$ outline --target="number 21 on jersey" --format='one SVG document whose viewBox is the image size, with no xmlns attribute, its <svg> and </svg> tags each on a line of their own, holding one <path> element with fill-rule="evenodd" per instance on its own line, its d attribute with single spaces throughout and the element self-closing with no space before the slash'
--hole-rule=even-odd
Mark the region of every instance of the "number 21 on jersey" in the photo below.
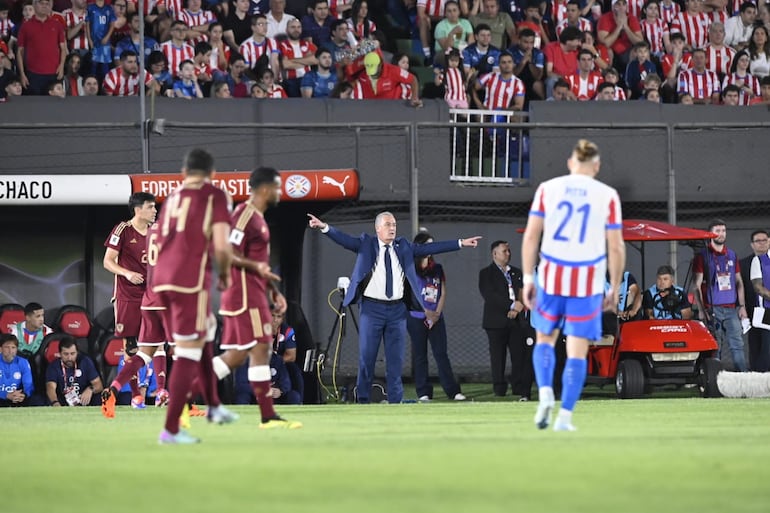
<svg viewBox="0 0 770 513">
<path fill-rule="evenodd" d="M 578 243 L 583 244 L 585 239 L 588 221 L 590 214 L 590 204 L 586 203 L 576 208 L 571 202 L 564 200 L 558 204 L 556 208 L 561 216 L 561 221 L 554 234 L 554 240 L 564 242 L 571 242 L 570 235 L 575 234 L 575 223 L 579 223 L 579 230 Z"/>
</svg>

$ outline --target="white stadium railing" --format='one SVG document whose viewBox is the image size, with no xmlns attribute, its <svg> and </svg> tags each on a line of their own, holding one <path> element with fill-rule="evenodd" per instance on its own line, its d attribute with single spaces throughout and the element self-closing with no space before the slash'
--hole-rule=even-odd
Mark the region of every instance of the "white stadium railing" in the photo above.
<svg viewBox="0 0 770 513">
<path fill-rule="evenodd" d="M 450 109 L 451 141 L 451 169 L 450 180 L 457 182 L 521 185 L 528 183 L 529 175 L 529 139 L 526 129 L 508 126 L 512 123 L 520 123 L 526 120 L 527 112 L 468 109 Z"/>
</svg>

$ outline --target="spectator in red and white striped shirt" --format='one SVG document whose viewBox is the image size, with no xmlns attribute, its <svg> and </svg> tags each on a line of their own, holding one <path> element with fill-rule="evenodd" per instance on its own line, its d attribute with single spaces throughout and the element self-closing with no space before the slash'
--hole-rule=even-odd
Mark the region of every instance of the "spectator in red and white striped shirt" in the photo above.
<svg viewBox="0 0 770 513">
<path fill-rule="evenodd" d="M 573 100 L 585 101 L 593 99 L 597 91 L 598 85 L 604 81 L 603 75 L 594 69 L 594 56 L 589 50 L 581 49 L 578 55 L 578 68 L 577 72 L 565 76 L 564 78 L 570 86 L 570 93 L 573 97 Z"/>
<path fill-rule="evenodd" d="M 721 78 L 725 76 L 729 71 L 732 60 L 735 54 L 735 50 L 724 44 L 725 36 L 725 32 L 724 25 L 720 22 L 713 22 L 709 29 L 709 43 L 705 46 L 707 69 L 716 73 Z"/>
<path fill-rule="evenodd" d="M 760 80 L 749 72 L 750 60 L 748 52 L 744 50 L 739 52 L 734 56 L 730 70 L 730 73 L 723 78 L 722 85 L 723 90 L 730 85 L 736 85 L 739 89 L 739 105 L 750 105 L 754 97 L 761 96 Z"/>
<path fill-rule="evenodd" d="M 460 52 L 456 49 L 452 49 L 446 57 L 446 69 L 436 74 L 434 81 L 435 85 L 439 86 L 443 84 L 445 89 L 444 99 L 450 108 L 465 109 L 469 108 L 467 93 L 468 80 L 465 74 Z"/>
<path fill-rule="evenodd" d="M 433 31 L 432 25 L 444 18 L 445 4 L 445 0 L 417 0 L 417 21 L 423 53 L 427 62 L 431 57 L 431 35 Z"/>
<path fill-rule="evenodd" d="M 301 85 L 302 79 L 306 73 L 310 72 L 310 66 L 318 64 L 315 54 L 317 47 L 311 42 L 301 39 L 302 28 L 300 20 L 295 18 L 287 23 L 287 39 L 283 40 L 279 43 L 279 49 L 282 56 L 282 63 L 284 71 L 284 87 L 289 97 L 302 97 L 301 90 Z"/>
<path fill-rule="evenodd" d="M 608 67 L 604 72 L 604 79 L 605 83 L 609 83 L 614 87 L 613 94 L 613 101 L 623 101 L 628 100 L 624 89 L 618 85 L 620 79 L 620 75 L 618 71 L 612 67 Z"/>
<path fill-rule="evenodd" d="M 66 34 L 70 51 L 76 51 L 82 56 L 90 49 L 89 44 L 85 29 L 86 21 L 86 0 L 72 0 L 72 8 L 66 10 L 62 12 L 66 23 Z"/>
<path fill-rule="evenodd" d="M 690 53 L 685 51 L 685 36 L 681 33 L 677 32 L 670 35 L 671 45 L 672 47 L 671 52 L 666 54 L 661 61 L 661 65 L 664 83 L 662 89 L 662 94 L 664 103 L 676 103 L 678 95 L 678 80 L 679 74 L 683 71 L 689 70 L 692 66 L 692 58 Z"/>
<path fill-rule="evenodd" d="M 686 45 L 687 49 L 703 48 L 708 41 L 708 29 L 711 23 L 711 19 L 706 13 L 702 12 L 702 4 L 700 0 L 686 0 L 686 11 L 677 15 L 671 23 L 670 29 L 672 33 L 680 32 L 685 36 Z"/>
<path fill-rule="evenodd" d="M 671 23 L 677 15 L 681 12 L 681 8 L 679 4 L 674 0 L 660 0 L 660 18 L 670 27 Z"/>
<path fill-rule="evenodd" d="M 194 48 L 185 42 L 185 39 L 188 28 L 184 22 L 177 20 L 172 23 L 170 32 L 172 39 L 161 44 L 161 50 L 165 56 L 168 63 L 168 68 L 174 78 L 178 75 L 179 65 L 185 60 L 194 60 Z"/>
<path fill-rule="evenodd" d="M 207 40 L 209 27 L 211 23 L 215 22 L 216 18 L 212 12 L 201 8 L 201 0 L 188 0 L 188 7 L 180 11 L 177 18 L 186 23 L 189 28 L 187 35 L 188 41 L 192 44 Z"/>
<path fill-rule="evenodd" d="M 252 17 L 251 22 L 252 36 L 244 41 L 240 46 L 239 52 L 243 57 L 246 64 L 249 69 L 256 69 L 258 76 L 262 68 L 269 67 L 276 73 L 280 73 L 279 55 L 279 51 L 275 40 L 267 37 L 267 20 L 265 14 L 257 14 Z M 264 65 L 260 64 L 264 61 Z"/>
<path fill-rule="evenodd" d="M 135 96 L 139 94 L 139 84 L 140 78 L 137 54 L 130 50 L 126 50 L 121 54 L 120 65 L 109 72 L 105 77 L 103 87 L 104 94 L 108 96 Z M 159 88 L 151 74 L 145 73 L 145 88 L 149 91 L 159 92 Z"/>
<path fill-rule="evenodd" d="M 514 64 L 512 55 L 507 52 L 502 52 L 499 61 L 500 72 L 487 74 L 479 79 L 472 90 L 474 104 L 479 108 L 490 110 L 506 110 L 519 111 L 523 110 L 526 91 L 523 82 L 513 74 Z M 482 104 L 476 92 L 485 88 L 485 98 Z"/>
<path fill-rule="evenodd" d="M 658 0 L 649 0 L 645 5 L 644 9 L 645 17 L 640 23 L 644 37 L 649 44 L 651 53 L 659 59 L 667 52 L 671 52 L 670 32 L 668 23 L 660 18 L 660 5 Z"/>
<path fill-rule="evenodd" d="M 578 28 L 581 32 L 592 31 L 593 29 L 591 21 L 585 18 L 581 17 L 580 4 L 579 0 L 569 0 L 566 6 L 566 16 L 556 27 L 556 37 L 560 36 L 562 31 L 568 26 L 572 26 Z"/>
<path fill-rule="evenodd" d="M 693 69 L 679 73 L 679 86 L 678 90 L 679 94 L 688 93 L 692 95 L 694 104 L 718 104 L 720 99 L 720 83 L 716 73 L 709 71 L 706 67 L 706 55 L 704 49 L 694 49 L 692 55 Z"/>
<path fill-rule="evenodd" d="M 268 68 L 263 71 L 258 80 L 264 85 L 267 90 L 267 97 L 275 99 L 283 99 L 288 97 L 284 88 L 281 86 L 275 83 L 275 77 L 272 70 Z"/>
<path fill-rule="evenodd" d="M 5 0 L 0 0 L 0 40 L 6 41 L 10 41 L 15 27 L 15 25 L 9 18 L 9 7 Z"/>
</svg>

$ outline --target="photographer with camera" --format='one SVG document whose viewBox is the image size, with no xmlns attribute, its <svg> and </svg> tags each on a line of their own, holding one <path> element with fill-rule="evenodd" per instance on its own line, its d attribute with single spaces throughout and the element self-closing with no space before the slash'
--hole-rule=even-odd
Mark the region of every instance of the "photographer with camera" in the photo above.
<svg viewBox="0 0 770 513">
<path fill-rule="evenodd" d="M 675 285 L 674 270 L 670 265 L 661 265 L 657 271 L 656 284 L 645 291 L 643 299 L 643 307 L 646 319 L 658 319 L 662 320 L 671 319 L 690 320 L 693 316 L 692 307 L 683 288 Z"/>
</svg>

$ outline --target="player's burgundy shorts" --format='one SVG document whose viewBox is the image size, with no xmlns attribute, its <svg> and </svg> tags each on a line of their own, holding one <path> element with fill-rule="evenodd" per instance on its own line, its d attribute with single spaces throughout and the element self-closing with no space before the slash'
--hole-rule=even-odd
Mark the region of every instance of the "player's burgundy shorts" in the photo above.
<svg viewBox="0 0 770 513">
<path fill-rule="evenodd" d="M 225 350 L 230 349 L 248 350 L 258 343 L 271 343 L 273 339 L 272 334 L 272 314 L 267 303 L 266 305 L 250 308 L 236 316 L 223 316 L 224 327 L 220 347 Z"/>
<path fill-rule="evenodd" d="M 162 347 L 166 341 L 173 342 L 170 332 L 165 329 L 165 310 L 149 309 L 141 309 L 142 321 L 138 339 L 138 346 L 149 346 Z"/>
<path fill-rule="evenodd" d="M 129 301 L 116 299 L 114 303 L 115 319 L 115 336 L 120 338 L 131 337 L 136 337 L 139 335 L 141 322 L 141 301 Z"/>
<path fill-rule="evenodd" d="M 166 308 L 165 318 L 166 328 L 175 340 L 194 340 L 205 339 L 207 331 L 207 320 L 210 310 L 209 296 L 207 291 L 202 291 L 195 293 L 184 293 L 173 291 L 162 291 L 157 294 L 161 302 Z"/>
</svg>

